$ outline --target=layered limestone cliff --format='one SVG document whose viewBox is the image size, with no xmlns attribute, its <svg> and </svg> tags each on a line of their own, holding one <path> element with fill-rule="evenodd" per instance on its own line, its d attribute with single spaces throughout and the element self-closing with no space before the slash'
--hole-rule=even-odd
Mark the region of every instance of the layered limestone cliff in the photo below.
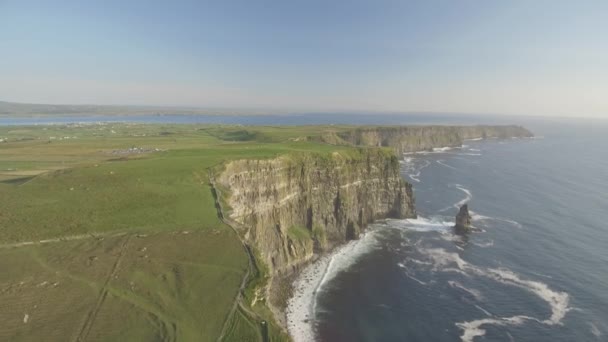
<svg viewBox="0 0 608 342">
<path fill-rule="evenodd" d="M 213 189 L 219 194 L 217 205 L 223 218 L 239 231 L 244 243 L 255 251 L 256 259 L 267 267 L 271 277 L 263 295 L 258 287 L 251 304 L 264 299 L 280 324 L 285 327 L 284 307 L 290 294 L 290 274 L 300 266 L 322 253 L 351 239 L 356 239 L 368 224 L 378 219 L 415 217 L 414 199 L 411 185 L 400 176 L 399 156 L 403 153 L 427 150 L 440 147 L 460 147 L 466 139 L 531 137 L 532 133 L 520 126 L 411 126 L 407 127 L 364 127 L 347 130 L 339 129 L 306 139 L 334 145 L 347 145 L 351 148 L 338 148 L 334 153 L 294 152 L 271 159 L 247 159 L 231 161 L 223 165 L 223 170 L 212 177 Z"/>
<path fill-rule="evenodd" d="M 262 160 L 238 160 L 227 163 L 216 181 L 220 186 L 229 190 L 226 200 L 231 210 L 226 214 L 230 219 L 247 230 L 246 240 L 253 245 L 264 263 L 270 268 L 271 273 L 290 271 L 310 259 L 316 254 L 330 249 L 348 240 L 356 239 L 367 224 L 375 220 L 388 217 L 401 218 L 415 216 L 413 195 L 411 186 L 401 178 L 398 158 L 389 150 L 367 148 L 326 154 L 306 153 Z"/>
<path fill-rule="evenodd" d="M 324 142 L 335 144 L 344 144 L 362 146 L 381 146 L 394 148 L 399 155 L 403 153 L 429 150 L 442 147 L 458 147 L 462 145 L 464 140 L 471 139 L 524 137 L 533 137 L 532 133 L 523 127 L 514 125 L 494 126 L 486 126 L 478 125 L 476 126 L 426 126 L 362 127 L 347 131 L 326 134 L 321 137 Z"/>
<path fill-rule="evenodd" d="M 321 141 L 336 145 L 364 146 L 368 148 L 347 149 L 330 155 L 312 152 L 286 155 L 272 159 L 253 160 L 247 159 L 228 162 L 217 178 L 218 185 L 227 191 L 222 191 L 230 211 L 223 215 L 240 226 L 247 242 L 254 247 L 264 263 L 272 273 L 292 270 L 315 255 L 351 239 L 355 239 L 368 223 L 376 219 L 391 217 L 399 218 L 415 216 L 414 203 L 411 186 L 400 177 L 398 158 L 402 153 L 427 150 L 439 147 L 459 147 L 467 139 L 531 137 L 532 133 L 522 126 L 409 126 L 363 127 L 346 130 L 327 131 L 321 135 Z M 389 147 L 397 152 L 397 156 L 388 149 L 367 147 Z"/>
</svg>

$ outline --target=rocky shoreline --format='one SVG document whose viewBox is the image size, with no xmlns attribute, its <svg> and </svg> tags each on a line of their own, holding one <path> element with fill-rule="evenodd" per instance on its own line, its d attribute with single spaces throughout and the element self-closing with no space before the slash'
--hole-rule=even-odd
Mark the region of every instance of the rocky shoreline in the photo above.
<svg viewBox="0 0 608 342">
<path fill-rule="evenodd" d="M 291 332 L 294 323 L 287 320 L 287 302 L 303 295 L 293 291 L 309 268 L 318 268 L 303 280 L 319 277 L 319 262 L 330 260 L 347 246 L 356 245 L 369 223 L 386 218 L 412 218 L 416 216 L 412 186 L 401 177 L 398 155 L 408 152 L 431 150 L 435 148 L 461 146 L 465 139 L 529 137 L 533 134 L 521 126 L 427 126 L 421 127 L 396 127 L 362 128 L 330 137 L 332 144 L 353 146 L 351 153 L 335 152 L 329 156 L 311 153 L 278 157 L 274 159 L 256 160 L 247 159 L 228 162 L 218 175 L 217 182 L 227 195 L 223 200 L 229 209 L 224 215 L 247 230 L 242 232 L 244 239 L 257 251 L 256 258 L 268 268 L 270 282 L 263 290 L 264 301 L 281 327 Z M 365 147 L 390 147 L 392 151 Z M 296 320 L 308 320 L 304 314 Z M 302 307 L 312 299 L 306 298 Z"/>
</svg>

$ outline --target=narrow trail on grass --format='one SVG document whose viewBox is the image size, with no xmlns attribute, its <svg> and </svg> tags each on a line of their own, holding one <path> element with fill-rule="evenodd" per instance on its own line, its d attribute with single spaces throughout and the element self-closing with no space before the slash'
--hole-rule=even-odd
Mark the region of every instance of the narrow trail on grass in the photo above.
<svg viewBox="0 0 608 342">
<path fill-rule="evenodd" d="M 247 271 L 243 277 L 241 284 L 229 313 L 224 321 L 220 334 L 217 339 L 218 342 L 222 341 L 225 337 L 229 324 L 235 313 L 238 307 L 248 314 L 253 317 L 264 325 L 266 324 L 264 320 L 260 318 L 257 314 L 247 309 L 243 302 L 243 293 L 251 276 L 252 272 L 257 272 L 257 268 L 254 255 L 246 241 L 241 237 L 237 229 L 238 223 L 224 216 L 224 212 L 221 203 L 219 199 L 220 193 L 216 185 L 214 176 L 212 174 L 209 170 L 209 183 L 214 199 L 218 217 L 221 221 L 232 229 L 241 243 L 248 257 L 248 267 Z M 264 342 L 266 342 L 266 337 L 263 337 Z M 262 336 L 266 336 L 263 333 Z"/>
<path fill-rule="evenodd" d="M 35 245 L 40 245 L 44 244 L 61 242 L 88 239 L 93 239 L 109 237 L 114 237 L 129 234 L 126 232 L 117 232 L 113 232 L 101 233 L 93 233 L 74 235 L 48 239 L 31 241 L 17 242 L 14 243 L 0 244 L 0 249 L 6 249 L 23 247 Z"/>
<path fill-rule="evenodd" d="M 114 278 L 120 267 L 120 264 L 127 250 L 128 244 L 133 235 L 128 235 L 121 246 L 120 251 L 112 268 L 105 280 L 95 305 L 92 310 L 88 314 L 86 319 L 83 324 L 79 333 L 75 340 L 76 342 L 84 341 L 88 335 L 95 320 L 107 296 L 108 292 L 108 285 L 112 278 Z"/>
</svg>

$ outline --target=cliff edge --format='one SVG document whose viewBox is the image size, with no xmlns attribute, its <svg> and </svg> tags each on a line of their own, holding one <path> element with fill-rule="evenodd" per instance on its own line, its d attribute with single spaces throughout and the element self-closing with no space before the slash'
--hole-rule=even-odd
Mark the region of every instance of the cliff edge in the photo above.
<svg viewBox="0 0 608 342">
<path fill-rule="evenodd" d="M 498 139 L 511 138 L 520 138 L 533 137 L 532 133 L 524 127 L 515 125 L 502 125 L 496 126 L 476 125 L 474 126 L 397 126 L 375 127 L 363 127 L 342 131 L 326 133 L 322 135 L 321 140 L 328 143 L 361 146 L 391 147 L 400 155 L 404 153 L 420 151 L 429 151 L 434 148 L 447 147 L 460 147 L 465 140 L 494 138 Z"/>
<path fill-rule="evenodd" d="M 531 137 L 532 133 L 520 126 L 412 126 L 408 127 L 343 127 L 325 130 L 320 135 L 304 139 L 338 146 L 334 152 L 290 152 L 274 158 L 233 160 L 225 163 L 215 176 L 215 186 L 219 189 L 222 214 L 238 232 L 247 248 L 251 248 L 256 259 L 265 270 L 266 284 L 264 280 L 256 285 L 254 298 L 249 298 L 251 306 L 264 301 L 284 328 L 284 307 L 290 294 L 291 275 L 307 262 L 341 244 L 358 237 L 368 224 L 378 219 L 416 217 L 415 203 L 411 185 L 402 178 L 398 156 L 404 153 L 443 147 L 459 147 L 468 139 Z M 468 227 L 465 221 L 468 211 L 465 204 L 466 217 L 462 216 L 462 227 Z"/>
<path fill-rule="evenodd" d="M 229 218 L 247 229 L 245 237 L 255 246 L 262 260 L 272 272 L 291 271 L 300 264 L 312 258 L 313 254 L 323 252 L 358 236 L 367 225 L 377 219 L 415 217 L 412 187 L 401 176 L 397 157 L 389 151 L 378 149 L 356 149 L 352 151 L 334 152 L 328 155 L 312 153 L 281 156 L 274 159 L 258 160 L 238 160 L 227 163 L 224 170 L 217 179 L 219 184 L 229 190 L 230 194 L 226 201 L 230 207 Z"/>
</svg>

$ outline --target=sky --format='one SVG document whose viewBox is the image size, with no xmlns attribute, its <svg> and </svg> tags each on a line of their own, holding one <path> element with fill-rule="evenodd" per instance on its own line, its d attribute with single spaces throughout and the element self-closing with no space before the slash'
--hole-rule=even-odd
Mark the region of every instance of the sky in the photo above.
<svg viewBox="0 0 608 342">
<path fill-rule="evenodd" d="M 294 111 L 348 111 L 441 112 L 594 117 L 608 117 L 608 1 L 516 1 L 423 0 L 419 1 L 296 0 L 140 1 L 56 1 L 0 0 L 0 100 L 33 103 L 145 105 L 247 108 Z"/>
</svg>

